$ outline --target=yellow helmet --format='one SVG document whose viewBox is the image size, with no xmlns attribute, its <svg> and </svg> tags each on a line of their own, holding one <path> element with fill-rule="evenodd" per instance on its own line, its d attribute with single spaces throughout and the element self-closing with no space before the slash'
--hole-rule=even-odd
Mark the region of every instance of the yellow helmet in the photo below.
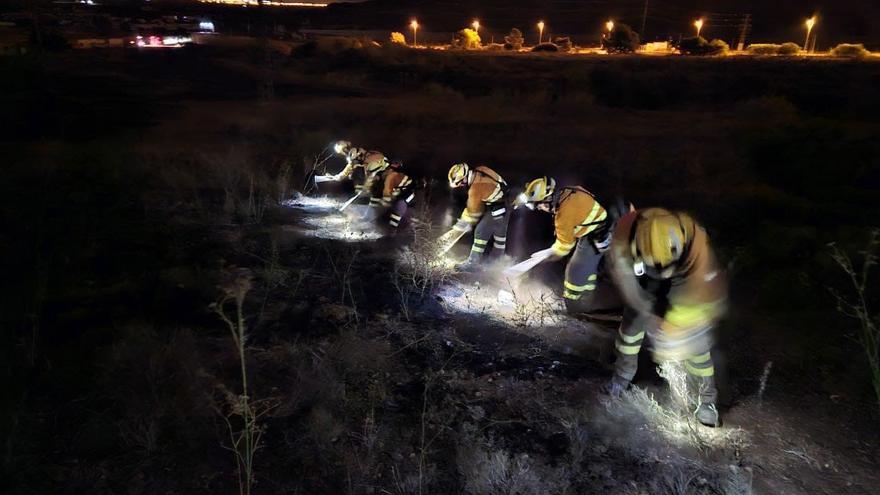
<svg viewBox="0 0 880 495">
<path fill-rule="evenodd" d="M 390 166 L 386 158 L 383 154 L 376 152 L 370 152 L 364 157 L 364 161 L 366 173 L 371 174 L 382 172 Z"/>
<path fill-rule="evenodd" d="M 453 164 L 448 173 L 448 180 L 451 188 L 455 188 L 462 187 L 467 185 L 470 172 L 470 166 L 466 163 Z"/>
<path fill-rule="evenodd" d="M 347 154 L 349 150 L 352 146 L 351 142 L 347 141 L 338 141 L 334 146 L 334 151 L 338 154 Z"/>
<path fill-rule="evenodd" d="M 638 261 L 643 262 L 646 266 L 661 270 L 668 268 L 682 257 L 689 238 L 693 233 L 688 231 L 692 226 L 688 227 L 689 222 L 683 221 L 682 216 L 661 208 L 651 208 L 640 212 L 635 228 L 635 233 L 632 245 L 633 254 Z"/>
<path fill-rule="evenodd" d="M 556 180 L 547 176 L 535 179 L 528 183 L 523 193 L 517 198 L 517 205 L 525 204 L 529 205 L 533 203 L 540 203 L 549 201 L 555 191 L 556 185 Z"/>
</svg>

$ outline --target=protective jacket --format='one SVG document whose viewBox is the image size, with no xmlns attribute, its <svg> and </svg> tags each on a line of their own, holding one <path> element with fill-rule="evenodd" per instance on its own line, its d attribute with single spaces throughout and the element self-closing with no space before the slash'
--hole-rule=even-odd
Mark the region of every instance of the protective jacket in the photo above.
<svg viewBox="0 0 880 495">
<path fill-rule="evenodd" d="M 576 247 L 578 239 L 588 236 L 597 237 L 605 228 L 608 215 L 605 209 L 592 194 L 582 187 L 566 187 L 555 194 L 553 202 L 554 218 L 556 240 L 551 248 L 556 256 L 566 256 Z"/>
<path fill-rule="evenodd" d="M 479 222 L 487 208 L 500 204 L 504 201 L 507 189 L 507 184 L 501 176 L 487 166 L 478 166 L 472 171 L 473 177 L 468 192 L 467 204 L 461 215 L 460 220 L 473 226 Z"/>
<path fill-rule="evenodd" d="M 337 175 L 337 180 L 350 179 L 357 168 L 362 167 L 373 161 L 380 161 L 386 159 L 382 153 L 375 151 L 367 151 L 361 148 L 356 148 L 352 147 L 346 154 L 347 164 L 345 168 Z"/>
<path fill-rule="evenodd" d="M 376 207 L 390 207 L 394 201 L 398 199 L 404 192 L 409 192 L 413 185 L 413 180 L 399 168 L 389 168 L 384 171 L 374 175 L 369 178 L 365 188 L 371 191 L 372 195 L 370 201 L 370 205 Z"/>
<path fill-rule="evenodd" d="M 652 267 L 646 267 L 637 260 L 633 243 L 640 212 L 634 211 L 621 218 L 613 233 L 609 253 L 612 275 L 627 305 L 641 314 L 652 314 L 663 319 L 659 329 L 667 334 L 686 333 L 711 325 L 722 316 L 726 306 L 727 286 L 726 277 L 719 266 L 711 249 L 706 231 L 688 215 L 681 213 L 676 214 L 685 233 L 686 239 L 681 257 L 674 264 L 674 270 L 670 277 L 660 277 Z"/>
</svg>

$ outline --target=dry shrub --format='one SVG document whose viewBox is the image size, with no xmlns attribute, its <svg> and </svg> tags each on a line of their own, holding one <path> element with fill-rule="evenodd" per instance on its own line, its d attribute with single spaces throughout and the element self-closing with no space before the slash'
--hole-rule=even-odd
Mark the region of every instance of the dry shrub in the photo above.
<svg viewBox="0 0 880 495">
<path fill-rule="evenodd" d="M 518 50 L 522 49 L 524 42 L 523 34 L 519 29 L 513 28 L 510 32 L 504 39 L 504 50 Z"/>
<path fill-rule="evenodd" d="M 729 53 L 729 45 L 721 39 L 715 39 L 710 42 L 700 36 L 682 39 L 679 45 L 680 52 L 685 55 L 696 55 L 700 56 L 717 55 L 722 56 Z"/>
<path fill-rule="evenodd" d="M 620 435 L 612 435 L 613 441 L 626 450 L 650 456 L 660 456 L 668 454 L 670 446 L 681 450 L 676 455 L 687 455 L 690 449 L 705 452 L 712 450 L 740 450 L 747 440 L 745 432 L 737 428 L 707 428 L 699 424 L 693 416 L 693 398 L 697 394 L 688 387 L 687 374 L 679 363 L 664 363 L 658 372 L 669 384 L 669 394 L 663 405 L 644 389 L 635 386 L 624 392 L 619 400 L 611 400 L 605 403 L 606 411 L 612 420 L 608 427 L 612 430 L 620 430 Z"/>
<path fill-rule="evenodd" d="M 749 45 L 748 50 L 749 53 L 755 55 L 777 55 L 780 50 L 782 45 L 765 43 L 763 44 L 753 44 Z"/>
<path fill-rule="evenodd" d="M 856 58 L 860 59 L 869 57 L 872 53 L 866 49 L 863 44 L 847 44 L 840 44 L 831 50 L 831 54 L 836 57 L 852 58 Z"/>
<path fill-rule="evenodd" d="M 777 53 L 780 55 L 787 56 L 796 55 L 801 52 L 801 48 L 798 44 L 791 42 L 787 42 L 779 46 Z"/>
<path fill-rule="evenodd" d="M 469 28 L 465 28 L 457 32 L 454 36 L 451 44 L 451 48 L 469 50 L 476 50 L 481 48 L 481 39 L 477 31 Z"/>
<path fill-rule="evenodd" d="M 848 287 L 846 292 L 832 288 L 831 292 L 840 313 L 857 321 L 859 326 L 855 339 L 863 350 L 868 362 L 876 398 L 880 406 L 880 314 L 872 305 L 871 295 L 867 290 L 873 286 L 874 277 L 872 271 L 880 259 L 880 229 L 873 229 L 870 234 L 866 247 L 860 251 L 861 259 L 860 268 L 853 263 L 852 259 L 845 251 L 833 244 L 830 245 L 832 258 L 847 276 Z"/>
<path fill-rule="evenodd" d="M 442 255 L 438 254 L 436 240 L 440 233 L 434 227 L 431 223 L 423 221 L 414 221 L 412 227 L 413 239 L 409 246 L 403 248 L 395 262 L 392 274 L 392 283 L 398 294 L 402 312 L 408 321 L 411 317 L 411 305 L 420 303 L 437 288 L 454 274 L 454 269 L 451 263 Z M 430 214 L 421 214 L 420 218 L 430 218 Z"/>
<path fill-rule="evenodd" d="M 390 36 L 390 39 L 391 43 L 405 45 L 407 44 L 405 37 L 402 33 L 398 32 L 392 32 Z"/>
<path fill-rule="evenodd" d="M 543 42 L 533 47 L 531 51 L 534 52 L 559 52 L 560 50 L 559 46 L 551 42 Z"/>
<path fill-rule="evenodd" d="M 602 45 L 604 49 L 610 53 L 632 53 L 638 50 L 640 46 L 640 39 L 639 34 L 632 30 L 630 26 L 620 23 L 616 23 L 613 30 L 603 41 Z"/>
<path fill-rule="evenodd" d="M 466 425 L 456 451 L 456 463 L 466 493 L 477 495 L 505 495 L 509 494 L 528 495 L 559 494 L 566 493 L 569 488 L 570 472 L 564 467 L 552 467 L 526 454 L 513 454 L 502 448 L 494 448 L 491 443 L 480 438 L 472 426 Z"/>
</svg>

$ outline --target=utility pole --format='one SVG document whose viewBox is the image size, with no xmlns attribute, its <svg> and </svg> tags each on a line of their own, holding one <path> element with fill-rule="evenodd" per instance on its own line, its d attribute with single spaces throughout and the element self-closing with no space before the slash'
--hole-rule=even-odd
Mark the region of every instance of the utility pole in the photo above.
<svg viewBox="0 0 880 495">
<path fill-rule="evenodd" d="M 743 20 L 742 27 L 739 39 L 737 46 L 737 51 L 743 51 L 745 48 L 745 43 L 747 34 L 750 29 L 751 19 L 751 14 L 745 14 Z"/>
<path fill-rule="evenodd" d="M 648 12 L 649 0 L 645 0 L 642 23 L 641 28 L 640 34 L 643 41 L 646 39 L 646 24 L 647 16 Z"/>
</svg>

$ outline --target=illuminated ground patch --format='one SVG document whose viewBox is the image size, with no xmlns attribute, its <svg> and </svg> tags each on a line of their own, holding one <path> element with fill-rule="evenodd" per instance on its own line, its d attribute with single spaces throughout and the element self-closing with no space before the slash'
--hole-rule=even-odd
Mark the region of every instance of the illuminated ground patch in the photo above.
<svg viewBox="0 0 880 495">
<path fill-rule="evenodd" d="M 326 196 L 313 197 L 307 196 L 301 196 L 281 202 L 283 206 L 301 209 L 308 211 L 323 211 L 337 209 L 342 205 L 342 202 L 336 199 Z"/>
<path fill-rule="evenodd" d="M 377 229 L 375 222 L 358 218 L 352 218 L 341 213 L 340 214 L 307 216 L 299 221 L 305 228 L 301 230 L 305 234 L 324 239 L 339 240 L 349 242 L 374 241 L 383 237 L 383 233 Z"/>
</svg>

